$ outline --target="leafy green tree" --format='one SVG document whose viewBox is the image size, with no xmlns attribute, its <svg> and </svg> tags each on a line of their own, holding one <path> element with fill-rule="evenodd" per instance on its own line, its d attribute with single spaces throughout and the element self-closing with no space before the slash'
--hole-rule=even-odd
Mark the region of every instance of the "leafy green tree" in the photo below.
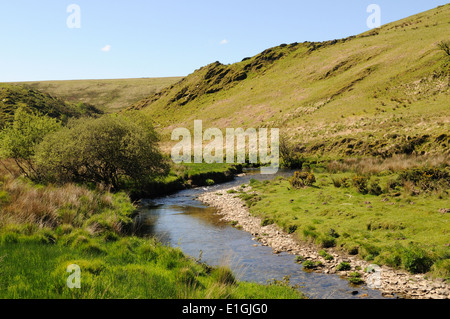
<svg viewBox="0 0 450 319">
<path fill-rule="evenodd" d="M 71 121 L 66 128 L 47 136 L 38 148 L 36 159 L 39 170 L 45 173 L 47 178 L 54 181 L 63 182 L 71 181 L 101 183 L 117 189 L 125 181 L 130 179 L 137 184 L 144 184 L 153 178 L 167 174 L 169 169 L 168 163 L 159 150 L 157 143 L 158 137 L 149 119 L 142 114 L 131 112 L 121 115 L 110 115 L 95 119 L 90 118 Z"/>
<path fill-rule="evenodd" d="M 15 113 L 13 122 L 0 131 L 0 158 L 6 158 L 13 159 L 24 175 L 28 177 L 36 177 L 37 173 L 33 160 L 37 146 L 44 138 L 47 134 L 52 133 L 60 129 L 61 125 L 58 120 L 44 115 L 39 115 L 28 111 L 24 108 L 18 108 Z"/>
</svg>

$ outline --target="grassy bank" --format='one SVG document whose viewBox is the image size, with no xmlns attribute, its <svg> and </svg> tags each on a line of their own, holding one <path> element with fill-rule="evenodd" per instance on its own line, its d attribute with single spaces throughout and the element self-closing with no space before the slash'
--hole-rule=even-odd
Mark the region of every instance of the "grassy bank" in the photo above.
<svg viewBox="0 0 450 319">
<path fill-rule="evenodd" d="M 181 250 L 162 245 L 153 238 L 141 238 L 134 236 L 132 218 L 135 208 L 127 194 L 123 192 L 113 194 L 105 190 L 93 190 L 73 184 L 67 184 L 63 186 L 37 185 L 17 176 L 12 165 L 7 171 L 4 166 L 0 170 L 0 298 L 208 298 L 302 298 L 301 293 L 287 286 L 279 284 L 263 285 L 238 281 L 226 266 L 210 267 L 184 255 Z M 74 264 L 81 268 L 81 289 L 68 289 L 67 282 L 69 275 L 67 267 Z"/>
<path fill-rule="evenodd" d="M 370 159 L 360 161 L 334 162 L 324 167 L 312 169 L 311 175 L 304 174 L 302 181 L 296 183 L 294 178 L 290 179 L 279 178 L 273 181 L 266 181 L 262 183 L 252 180 L 250 192 L 240 194 L 250 208 L 251 213 L 260 217 L 265 224 L 276 223 L 289 233 L 293 233 L 299 241 L 312 242 L 325 249 L 335 248 L 352 255 L 358 255 L 365 260 L 384 265 L 405 269 L 412 273 L 428 273 L 432 276 L 450 280 L 450 249 L 449 245 L 450 221 L 449 211 L 450 205 L 449 192 L 448 164 L 431 168 L 406 168 L 395 170 L 395 167 L 408 166 L 408 159 L 396 162 L 389 158 L 392 170 L 387 169 L 388 163 L 379 163 L 375 166 L 369 165 Z M 421 162 L 416 159 L 415 163 Z"/>
<path fill-rule="evenodd" d="M 151 239 L 142 239 L 134 237 L 126 237 L 111 241 L 93 240 L 94 246 L 85 245 L 78 237 L 72 241 L 70 235 L 58 237 L 57 243 L 44 242 L 38 237 L 23 237 L 18 241 L 13 241 L 3 234 L 2 238 L 0 260 L 1 265 L 0 290 L 0 298 L 86 298 L 91 299 L 114 298 L 151 298 L 156 299 L 213 298 L 301 298 L 300 294 L 287 286 L 275 285 L 262 285 L 244 282 L 238 282 L 227 267 L 210 267 L 198 263 L 187 257 L 179 250 L 164 246 Z M 70 273 L 66 272 L 67 267 L 74 264 L 81 268 L 81 289 L 69 289 L 66 284 Z"/>
<path fill-rule="evenodd" d="M 142 188 L 130 190 L 132 198 L 141 198 L 146 197 L 151 198 L 168 195 L 177 191 L 193 187 L 208 186 L 219 183 L 227 182 L 232 180 L 236 174 L 242 173 L 243 166 L 238 164 L 217 163 L 209 164 L 203 163 L 199 164 L 193 163 L 185 163 L 178 165 L 173 165 L 169 175 L 150 182 Z"/>
</svg>

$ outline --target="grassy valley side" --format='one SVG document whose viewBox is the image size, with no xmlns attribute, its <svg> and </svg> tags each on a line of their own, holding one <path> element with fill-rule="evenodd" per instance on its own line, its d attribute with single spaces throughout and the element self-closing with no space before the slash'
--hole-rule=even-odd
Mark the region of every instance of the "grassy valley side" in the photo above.
<svg viewBox="0 0 450 319">
<path fill-rule="evenodd" d="M 228 128 L 271 127 L 280 128 L 281 132 L 304 152 L 324 156 L 390 156 L 394 154 L 418 152 L 439 154 L 448 153 L 450 108 L 449 103 L 450 57 L 440 45 L 449 42 L 450 4 L 391 23 L 359 35 L 323 42 L 310 42 L 286 44 L 271 48 L 253 57 L 246 58 L 237 63 L 226 65 L 216 62 L 199 69 L 179 82 L 147 98 L 135 103 L 130 107 L 151 115 L 159 125 L 164 142 L 171 146 L 170 134 L 173 129 L 179 127 L 193 128 L 194 120 L 203 120 L 203 127 Z"/>
<path fill-rule="evenodd" d="M 16 85 L 21 85 L 31 89 L 49 93 L 53 96 L 56 96 L 68 103 L 76 104 L 81 103 L 94 105 L 106 113 L 117 112 L 142 99 L 149 95 L 156 93 L 164 88 L 176 83 L 182 79 L 182 77 L 168 77 L 166 78 L 147 78 L 125 79 L 91 80 L 42 81 L 36 82 L 25 82 L 9 83 Z"/>
</svg>

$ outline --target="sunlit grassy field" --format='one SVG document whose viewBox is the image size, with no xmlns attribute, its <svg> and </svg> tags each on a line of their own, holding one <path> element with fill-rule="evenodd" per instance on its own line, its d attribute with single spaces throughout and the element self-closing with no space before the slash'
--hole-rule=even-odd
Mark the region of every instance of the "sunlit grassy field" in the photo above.
<svg viewBox="0 0 450 319">
<path fill-rule="evenodd" d="M 79 103 L 79 102 L 91 104 L 108 113 L 120 111 L 139 100 L 157 92 L 166 87 L 178 82 L 183 77 L 168 77 L 164 78 L 147 78 L 125 79 L 87 80 L 50 81 L 30 82 L 22 82 L 14 84 L 24 84 L 34 89 L 49 93 L 70 103 Z"/>
<path fill-rule="evenodd" d="M 254 180 L 249 184 L 253 187 L 250 192 L 239 194 L 247 203 L 250 208 L 251 213 L 261 218 L 265 224 L 276 223 L 301 241 L 312 242 L 323 248 L 334 248 L 376 263 L 405 269 L 411 272 L 429 272 L 433 276 L 450 279 L 450 218 L 449 213 L 450 203 L 448 177 L 444 178 L 442 186 L 438 187 L 407 181 L 400 184 L 399 177 L 405 170 L 393 171 L 385 170 L 370 174 L 352 171 L 333 171 L 322 168 L 314 168 L 315 181 L 312 185 L 298 188 L 294 187 L 289 179 L 280 178 L 262 183 Z M 414 169 L 406 172 L 419 172 L 416 176 L 424 176 L 423 171 Z M 411 260 L 415 260 L 422 265 L 417 265 Z"/>
</svg>

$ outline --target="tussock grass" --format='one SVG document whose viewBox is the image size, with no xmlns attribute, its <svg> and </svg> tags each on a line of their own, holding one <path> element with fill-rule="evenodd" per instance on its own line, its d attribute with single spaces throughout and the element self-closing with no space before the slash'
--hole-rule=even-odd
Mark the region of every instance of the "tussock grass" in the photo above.
<svg viewBox="0 0 450 319">
<path fill-rule="evenodd" d="M 4 195 L 1 205 L 2 213 L 0 216 L 0 225 L 17 224 L 35 224 L 42 228 L 48 227 L 54 229 L 64 224 L 79 227 L 90 218 L 94 215 L 113 209 L 123 208 L 117 202 L 122 195 L 107 193 L 96 192 L 74 184 L 69 184 L 59 187 L 34 185 L 21 179 L 4 178 L 0 186 L 0 190 Z"/>
<path fill-rule="evenodd" d="M 229 281 L 234 276 L 224 268 L 212 269 L 184 256 L 179 250 L 162 245 L 154 240 L 126 237 L 117 242 L 102 244 L 105 249 L 101 256 L 81 247 L 71 248 L 61 244 L 46 245 L 33 241 L 17 243 L 4 243 L 0 246 L 2 251 L 0 285 L 0 298 L 79 299 L 114 299 L 118 298 L 143 299 L 178 299 L 183 298 L 196 299 L 253 298 L 272 299 L 303 298 L 299 292 L 288 287 L 272 285 L 266 286 L 250 283 Z M 70 264 L 77 264 L 81 270 L 81 289 L 69 289 L 66 284 L 69 274 L 65 271 Z M 17 271 L 17 265 L 21 265 L 20 272 Z"/>
<path fill-rule="evenodd" d="M 408 270 L 412 273 L 427 273 L 431 276 L 439 277 L 450 280 L 450 270 L 447 265 L 450 254 L 448 238 L 450 217 L 446 208 L 450 207 L 448 181 L 431 181 L 426 174 L 426 181 L 432 182 L 438 188 L 423 188 L 413 183 L 400 183 L 399 174 L 382 170 L 385 173 L 364 177 L 353 172 L 339 173 L 315 173 L 317 181 L 327 180 L 327 183 L 317 183 L 311 186 L 298 189 L 294 188 L 287 179 L 261 183 L 253 182 L 251 194 L 242 194 L 242 198 L 259 199 L 249 201 L 250 212 L 265 220 L 271 220 L 287 231 L 291 230 L 295 237 L 300 241 L 310 242 L 324 248 L 334 247 L 352 255 L 358 255 L 365 260 Z M 354 184 L 355 177 L 367 179 L 369 190 L 371 183 L 377 183 L 383 191 L 379 194 L 373 194 L 369 191 L 363 191 L 360 183 Z M 344 170 L 361 167 L 359 162 L 350 162 L 343 166 Z M 339 181 L 345 180 L 350 181 L 347 185 L 333 183 L 332 180 Z M 422 170 L 417 170 L 420 174 L 423 178 Z M 386 168 L 392 163 L 387 162 Z"/>
<path fill-rule="evenodd" d="M 330 161 L 327 165 L 327 170 L 333 173 L 340 172 L 356 172 L 360 174 L 376 174 L 384 172 L 396 172 L 412 168 L 423 167 L 445 167 L 450 165 L 450 156 L 442 154 L 440 155 L 429 156 L 413 155 L 398 155 L 388 158 L 371 157 L 357 158 L 344 158 L 340 160 L 336 160 Z"/>
<path fill-rule="evenodd" d="M 165 246 L 153 238 L 139 238 L 132 234 L 132 217 L 135 207 L 125 193 L 112 193 L 102 189 L 93 190 L 83 186 L 72 184 L 58 186 L 34 184 L 18 176 L 13 177 L 16 173 L 11 162 L 5 161 L 6 165 L 0 171 L 0 298 L 88 299 L 145 298 L 159 299 L 186 298 L 194 299 L 213 298 L 243 298 L 270 299 L 305 298 L 300 292 L 292 287 L 277 285 L 267 285 L 239 282 L 228 266 L 211 267 L 184 255 L 180 249 Z M 68 275 L 67 267 L 74 264 L 81 268 L 81 289 L 68 289 L 67 284 Z"/>
</svg>

